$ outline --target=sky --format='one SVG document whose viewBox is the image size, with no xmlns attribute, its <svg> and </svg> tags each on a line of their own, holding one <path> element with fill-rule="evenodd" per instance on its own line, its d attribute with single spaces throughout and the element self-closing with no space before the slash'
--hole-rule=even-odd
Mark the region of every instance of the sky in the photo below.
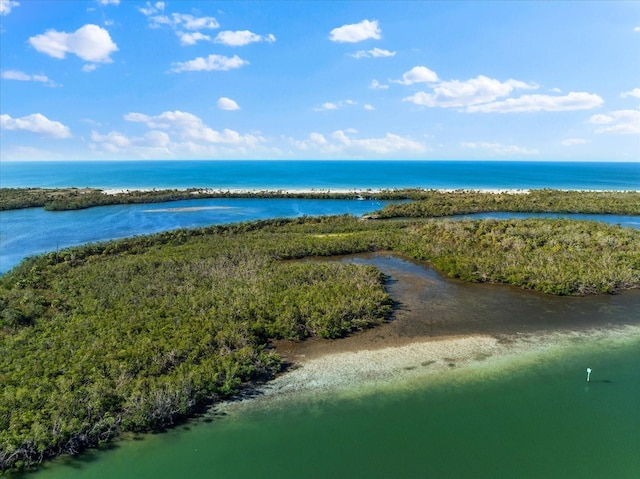
<svg viewBox="0 0 640 479">
<path fill-rule="evenodd" d="M 0 160 L 279 159 L 347 159 L 640 161 L 640 2 L 558 1 L 266 1 L 0 0 Z"/>
</svg>

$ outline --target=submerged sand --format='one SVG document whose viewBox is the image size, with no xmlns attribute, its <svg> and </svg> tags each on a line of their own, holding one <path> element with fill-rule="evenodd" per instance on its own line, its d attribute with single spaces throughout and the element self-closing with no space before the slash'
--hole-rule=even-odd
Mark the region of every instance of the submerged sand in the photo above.
<svg viewBox="0 0 640 479">
<path fill-rule="evenodd" d="M 640 326 L 629 325 L 612 328 L 599 328 L 570 332 L 548 332 L 499 338 L 485 335 L 443 338 L 423 340 L 376 349 L 314 353 L 309 357 L 298 355 L 289 370 L 262 386 L 245 398 L 219 404 L 214 413 L 232 414 L 254 409 L 282 408 L 294 403 L 362 397 L 402 389 L 426 388 L 446 384 L 450 387 L 470 381 L 489 381 L 504 374 L 516 374 L 519 370 L 557 359 L 560 355 L 597 345 L 601 347 L 615 347 L 632 341 L 639 342 Z M 584 371 L 576 371 L 576 375 L 581 376 Z"/>
<path fill-rule="evenodd" d="M 400 388 L 422 388 L 445 383 L 485 380 L 545 362 L 581 348 L 612 347 L 631 341 L 640 342 L 640 316 L 635 311 L 640 297 L 635 290 L 614 297 L 560 298 L 498 285 L 472 285 L 443 278 L 426 266 L 390 255 L 372 254 L 345 258 L 376 265 L 393 279 L 387 287 L 397 303 L 392 321 L 339 340 L 276 341 L 274 347 L 288 365 L 287 370 L 246 398 L 217 405 L 216 412 L 237 412 L 252 408 L 286 407 L 291 402 L 357 397 Z M 585 311 L 594 313 L 585 318 Z"/>
</svg>

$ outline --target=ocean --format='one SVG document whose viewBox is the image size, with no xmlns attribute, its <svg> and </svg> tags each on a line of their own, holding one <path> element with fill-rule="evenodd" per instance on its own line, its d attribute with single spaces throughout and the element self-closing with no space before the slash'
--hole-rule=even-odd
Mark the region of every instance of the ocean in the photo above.
<svg viewBox="0 0 640 479">
<path fill-rule="evenodd" d="M 571 335 L 563 344 L 540 345 L 515 360 L 481 359 L 468 366 L 453 367 L 436 381 L 426 377 L 389 387 L 347 393 L 314 396 L 276 406 L 254 407 L 210 420 L 195 420 L 169 432 L 119 442 L 109 449 L 92 451 L 73 459 L 60 458 L 27 478 L 225 478 L 277 477 L 281 478 L 417 478 L 602 478 L 635 479 L 640 476 L 640 344 L 637 326 L 630 335 L 604 323 L 598 336 Z M 155 162 L 126 162 L 0 163 L 0 187 L 91 187 L 115 189 L 137 188 L 292 189 L 345 190 L 417 187 L 447 189 L 515 189 L 546 188 L 588 190 L 640 190 L 640 163 L 567 163 L 533 162 L 251 161 Z M 46 212 L 39 208 L 0 213 L 0 274 L 27 256 L 78 244 L 172 229 L 272 217 L 347 213 L 357 215 L 379 208 L 378 202 L 331 200 L 195 200 L 149 205 L 120 205 L 68 212 Z M 429 283 L 439 291 L 433 300 L 441 310 L 477 316 L 478 297 L 491 298 L 496 303 L 509 300 L 509 311 L 530 311 L 532 302 L 542 302 L 539 294 L 486 285 L 465 285 L 461 290 L 453 280 L 428 270 Z M 596 298 L 597 306 L 579 307 L 580 298 L 560 299 L 540 307 L 541 315 L 557 302 L 563 313 L 578 323 L 586 318 L 597 323 L 602 313 L 634 315 L 640 308 L 640 295 L 633 294 L 624 310 L 608 296 Z M 637 217 L 595 217 L 637 228 Z M 594 381 L 586 384 L 583 372 L 588 365 L 594 369 Z M 447 321 L 446 312 L 437 320 Z M 184 211 L 185 204 L 196 208 Z"/>
<path fill-rule="evenodd" d="M 543 188 L 589 190 L 640 190 L 640 163 L 585 162 L 485 161 L 259 161 L 234 160 L 230 161 L 114 161 L 32 162 L 0 162 L 0 187 L 91 187 L 109 189 L 133 188 L 148 189 L 201 187 L 225 190 L 230 189 L 317 189 L 321 190 L 414 188 L 437 189 L 538 189 Z"/>
</svg>

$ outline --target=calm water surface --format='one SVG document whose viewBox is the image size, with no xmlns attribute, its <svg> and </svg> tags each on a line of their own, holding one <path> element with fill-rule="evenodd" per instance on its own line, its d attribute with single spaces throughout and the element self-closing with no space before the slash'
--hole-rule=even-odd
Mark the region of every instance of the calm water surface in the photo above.
<svg viewBox="0 0 640 479">
<path fill-rule="evenodd" d="M 368 160 L 350 161 L 256 161 L 239 160 L 235 161 L 84 161 L 56 162 L 0 162 L 0 187 L 85 187 L 108 188 L 180 188 L 201 187 L 221 189 L 360 189 L 407 188 L 411 187 L 453 189 L 521 189 L 544 188 L 588 190 L 640 190 L 640 163 L 525 161 L 372 161 Z"/>
</svg>

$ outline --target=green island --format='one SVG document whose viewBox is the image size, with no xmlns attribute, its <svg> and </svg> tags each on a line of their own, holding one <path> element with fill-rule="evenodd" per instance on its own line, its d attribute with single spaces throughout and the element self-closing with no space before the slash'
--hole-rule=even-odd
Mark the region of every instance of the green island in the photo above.
<svg viewBox="0 0 640 479">
<path fill-rule="evenodd" d="M 525 192 L 485 192 L 469 190 L 450 191 L 413 189 L 351 191 L 347 192 L 316 191 L 292 192 L 278 190 L 246 191 L 217 191 L 201 188 L 153 190 L 135 190 L 110 193 L 93 188 L 0 188 L 0 211 L 34 207 L 42 207 L 50 211 L 78 210 L 98 206 L 122 204 L 138 204 L 212 198 L 277 198 L 410 200 L 411 204 L 391 205 L 380 212 L 380 217 L 432 217 L 481 212 L 542 212 L 640 215 L 640 191 L 613 191 L 564 191 L 548 189 L 532 190 Z"/>
<path fill-rule="evenodd" d="M 418 201 L 388 206 L 367 220 L 346 216 L 276 219 L 169 232 L 81 246 L 26 259 L 0 279 L 0 471 L 26 469 L 59 454 L 72 454 L 110 441 L 128 432 L 158 431 L 182 422 L 215 402 L 234 395 L 276 375 L 284 365 L 271 344 L 274 339 L 338 338 L 385 322 L 393 313 L 393 300 L 385 290 L 385 277 L 374 267 L 335 262 L 309 261 L 305 258 L 385 251 L 427 262 L 446 275 L 467 281 L 508 284 L 555 295 L 609 294 L 640 287 L 640 231 L 595 222 L 563 219 L 493 220 L 430 219 L 425 217 L 484 211 L 572 211 L 639 214 L 638 193 L 584 193 L 543 190 L 525 195 L 415 191 Z"/>
</svg>

